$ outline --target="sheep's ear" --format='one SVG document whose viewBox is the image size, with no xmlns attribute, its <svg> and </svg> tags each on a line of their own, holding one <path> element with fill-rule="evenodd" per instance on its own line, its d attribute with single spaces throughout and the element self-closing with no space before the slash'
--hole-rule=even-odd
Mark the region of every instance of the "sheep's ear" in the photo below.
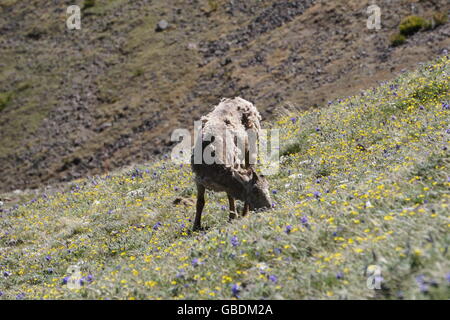
<svg viewBox="0 0 450 320">
<path fill-rule="evenodd" d="M 254 182 L 254 183 L 258 181 L 259 179 L 259 177 L 254 168 L 251 169 L 252 175 L 252 182 Z"/>
</svg>

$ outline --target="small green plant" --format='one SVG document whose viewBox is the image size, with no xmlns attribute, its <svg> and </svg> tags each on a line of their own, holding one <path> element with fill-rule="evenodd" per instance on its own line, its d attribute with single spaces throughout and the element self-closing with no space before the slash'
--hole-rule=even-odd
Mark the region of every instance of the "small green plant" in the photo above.
<svg viewBox="0 0 450 320">
<path fill-rule="evenodd" d="M 409 16 L 405 18 L 404 18 L 400 24 L 399 28 L 400 30 L 400 34 L 404 36 L 408 36 L 412 35 L 421 30 L 425 30 L 430 28 L 431 26 L 430 22 L 426 20 L 423 18 L 416 16 Z"/>
<path fill-rule="evenodd" d="M 432 20 L 433 27 L 437 27 L 444 24 L 448 21 L 448 15 L 444 12 L 438 12 L 434 14 Z"/>
<path fill-rule="evenodd" d="M 91 8 L 95 6 L 96 2 L 95 0 L 85 0 L 83 6 L 83 10 L 85 10 Z"/>
<path fill-rule="evenodd" d="M 395 47 L 395 46 L 399 46 L 406 42 L 406 37 L 403 35 L 399 33 L 391 36 L 390 39 L 391 45 Z"/>
<path fill-rule="evenodd" d="M 217 1 L 213 0 L 208 0 L 208 4 L 210 9 L 210 12 L 217 11 L 219 5 L 218 5 Z"/>
<path fill-rule="evenodd" d="M 139 77 L 143 75 L 144 74 L 144 70 L 140 68 L 136 69 L 133 73 L 134 78 L 135 77 Z"/>
<path fill-rule="evenodd" d="M 12 93 L 10 92 L 3 92 L 5 93 L 0 93 L 0 112 L 4 110 L 7 106 L 11 100 L 12 98 Z"/>
</svg>

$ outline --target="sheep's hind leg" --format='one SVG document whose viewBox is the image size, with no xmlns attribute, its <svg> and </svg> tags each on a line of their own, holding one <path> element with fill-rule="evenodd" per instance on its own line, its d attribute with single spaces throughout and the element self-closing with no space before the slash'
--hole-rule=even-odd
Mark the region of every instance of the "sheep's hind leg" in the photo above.
<svg viewBox="0 0 450 320">
<path fill-rule="evenodd" d="M 229 208 L 230 212 L 229 219 L 230 223 L 233 220 L 237 217 L 236 207 L 235 206 L 235 199 L 228 194 L 227 193 L 229 204 Z"/>
<path fill-rule="evenodd" d="M 250 207 L 249 203 L 247 202 L 245 202 L 242 215 L 243 217 L 247 215 L 249 211 Z"/>
<path fill-rule="evenodd" d="M 194 232 L 200 230 L 201 228 L 201 216 L 205 203 L 205 196 L 204 198 L 205 192 L 205 188 L 203 185 L 197 184 L 197 196 L 196 211 L 195 222 L 194 220 L 193 230 Z"/>
</svg>

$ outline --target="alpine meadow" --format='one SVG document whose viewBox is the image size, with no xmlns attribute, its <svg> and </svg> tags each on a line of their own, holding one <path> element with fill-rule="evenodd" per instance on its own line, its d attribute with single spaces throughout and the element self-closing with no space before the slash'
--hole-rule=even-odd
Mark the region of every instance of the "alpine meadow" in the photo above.
<svg viewBox="0 0 450 320">
<path fill-rule="evenodd" d="M 280 129 L 280 171 L 268 177 L 273 208 L 228 222 L 227 198 L 224 194 L 207 192 L 202 224 L 206 229 L 196 232 L 191 231 L 195 208 L 196 191 L 191 168 L 187 165 L 175 164 L 168 158 L 130 166 L 107 173 L 68 182 L 61 191 L 45 193 L 0 211 L 0 299 L 450 299 L 450 192 L 450 60 L 447 54 L 368 90 L 305 110 L 295 109 L 295 104 L 272 120 L 263 122 L 263 127 Z M 80 288 L 70 288 L 70 271 L 75 265 L 81 274 Z"/>
</svg>

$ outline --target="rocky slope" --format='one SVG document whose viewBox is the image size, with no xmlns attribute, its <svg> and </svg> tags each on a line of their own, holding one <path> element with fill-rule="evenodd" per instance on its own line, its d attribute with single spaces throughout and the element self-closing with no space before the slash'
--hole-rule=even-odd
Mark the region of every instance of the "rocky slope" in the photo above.
<svg viewBox="0 0 450 320">
<path fill-rule="evenodd" d="M 450 47 L 450 23 L 445 24 L 433 30 L 419 33 L 409 38 L 406 44 L 395 48 L 390 46 L 389 36 L 398 30 L 398 25 L 405 16 L 415 14 L 428 18 L 436 12 L 448 12 L 450 6 L 447 1 L 376 1 L 382 11 L 382 30 L 366 29 L 368 1 L 259 0 L 241 1 L 226 0 L 97 1 L 93 7 L 83 10 L 82 29 L 70 31 L 66 28 L 66 8 L 75 1 L 32 0 L 28 1 L 6 0 L 0 6 L 0 92 L 4 107 L 0 109 L 0 191 L 34 187 L 103 172 L 135 162 L 143 162 L 167 152 L 171 148 L 170 135 L 174 128 L 187 128 L 222 97 L 239 95 L 255 103 L 265 118 L 271 118 L 284 107 L 306 108 L 326 105 L 327 101 L 359 92 L 414 66 L 419 62 L 428 61 Z M 168 26 L 163 30 L 155 30 L 160 20 L 168 21 Z"/>
</svg>

